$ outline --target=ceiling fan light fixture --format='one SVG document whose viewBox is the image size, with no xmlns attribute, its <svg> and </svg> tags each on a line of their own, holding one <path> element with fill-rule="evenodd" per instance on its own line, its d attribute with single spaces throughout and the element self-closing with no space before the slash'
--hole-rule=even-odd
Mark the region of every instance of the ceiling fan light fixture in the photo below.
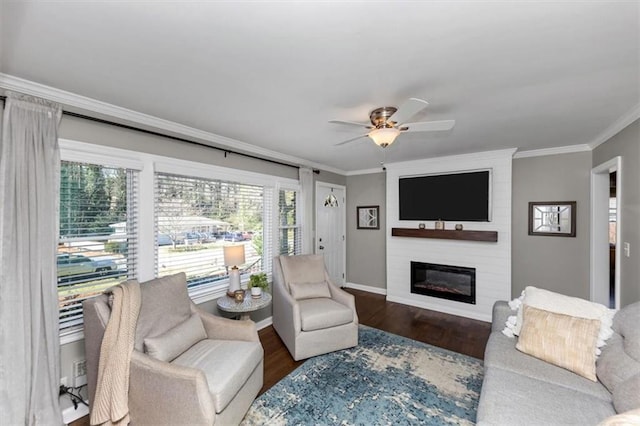
<svg viewBox="0 0 640 426">
<path fill-rule="evenodd" d="M 385 148 L 393 143 L 397 137 L 401 132 L 397 128 L 389 127 L 385 127 L 381 128 L 376 128 L 367 135 L 379 146 Z"/>
</svg>

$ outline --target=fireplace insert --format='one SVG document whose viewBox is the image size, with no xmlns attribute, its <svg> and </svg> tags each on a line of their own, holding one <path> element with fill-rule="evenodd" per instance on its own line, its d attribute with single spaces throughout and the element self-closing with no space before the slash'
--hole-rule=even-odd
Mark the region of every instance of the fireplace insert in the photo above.
<svg viewBox="0 0 640 426">
<path fill-rule="evenodd" d="M 475 273 L 475 268 L 417 262 L 411 261 L 411 292 L 417 294 L 425 295 L 435 297 L 472 304 L 476 304 Z"/>
</svg>

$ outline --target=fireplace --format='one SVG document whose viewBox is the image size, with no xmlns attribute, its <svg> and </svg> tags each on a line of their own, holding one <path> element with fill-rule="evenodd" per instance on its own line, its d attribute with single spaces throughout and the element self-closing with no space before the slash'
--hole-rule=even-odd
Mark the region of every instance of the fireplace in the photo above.
<svg viewBox="0 0 640 426">
<path fill-rule="evenodd" d="M 472 304 L 476 304 L 475 273 L 475 268 L 425 263 L 411 261 L 411 293 L 424 295 Z"/>
</svg>

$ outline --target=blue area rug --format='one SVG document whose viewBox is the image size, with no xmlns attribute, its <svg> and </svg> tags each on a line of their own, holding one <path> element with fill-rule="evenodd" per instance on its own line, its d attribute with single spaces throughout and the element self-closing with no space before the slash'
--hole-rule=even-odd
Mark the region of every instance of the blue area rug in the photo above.
<svg viewBox="0 0 640 426">
<path fill-rule="evenodd" d="M 245 417 L 243 425 L 402 425 L 406 424 L 455 425 L 474 424 L 483 374 L 482 361 L 463 355 L 364 326 L 360 326 L 358 347 L 311 358 L 257 399 Z"/>
</svg>

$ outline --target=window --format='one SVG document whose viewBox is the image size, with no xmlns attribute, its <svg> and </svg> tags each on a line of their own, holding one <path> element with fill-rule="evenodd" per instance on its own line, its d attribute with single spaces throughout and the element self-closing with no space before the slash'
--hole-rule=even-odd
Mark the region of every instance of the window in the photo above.
<svg viewBox="0 0 640 426">
<path fill-rule="evenodd" d="M 281 223 L 276 221 L 279 206 L 285 211 L 286 246 L 295 247 L 299 244 L 300 222 L 296 219 L 297 181 L 287 178 L 68 140 L 60 139 L 62 163 L 60 189 L 60 232 L 58 254 L 58 282 L 60 309 L 60 337 L 63 344 L 82 339 L 82 302 L 129 278 L 145 281 L 178 272 L 186 272 L 190 295 L 196 303 L 206 302 L 220 296 L 228 284 L 227 268 L 224 264 L 223 246 L 243 245 L 246 263 L 239 265 L 245 281 L 251 273 L 262 271 L 271 274 L 272 253 L 278 252 L 278 230 Z M 282 204 L 275 188 L 284 187 Z"/>
<path fill-rule="evenodd" d="M 297 214 L 297 204 L 298 194 L 296 190 L 282 189 L 279 192 L 278 206 L 279 210 L 278 232 L 279 236 L 279 255 L 293 255 L 301 253 L 301 231 Z"/>
<path fill-rule="evenodd" d="M 265 231 L 271 229 L 271 187 L 165 173 L 155 173 L 156 254 L 156 276 L 163 276 L 184 271 L 186 275 L 191 294 L 200 289 L 210 288 L 215 284 L 225 285 L 228 274 L 224 261 L 223 247 L 231 244 L 245 246 L 245 265 L 238 265 L 244 274 L 260 271 L 270 271 L 270 245 L 264 242 Z"/>
<path fill-rule="evenodd" d="M 57 273 L 59 304 L 60 332 L 64 334 L 80 329 L 82 324 L 82 301 L 99 294 L 107 288 L 136 275 L 137 225 L 137 171 L 121 168 L 78 162 L 62 161 L 60 180 L 60 205 L 59 239 L 57 254 Z"/>
</svg>

